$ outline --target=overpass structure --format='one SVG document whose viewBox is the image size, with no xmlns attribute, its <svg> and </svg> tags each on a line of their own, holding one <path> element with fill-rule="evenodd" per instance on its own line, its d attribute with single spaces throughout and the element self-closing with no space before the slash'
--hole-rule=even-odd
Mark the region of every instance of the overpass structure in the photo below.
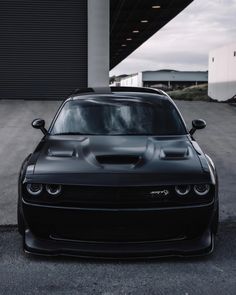
<svg viewBox="0 0 236 295">
<path fill-rule="evenodd" d="M 0 99 L 51 100 L 64 98 L 72 89 L 93 86 L 109 85 L 109 70 L 117 65 L 155 33 L 184 9 L 193 0 L 65 0 L 0 0 Z"/>
</svg>

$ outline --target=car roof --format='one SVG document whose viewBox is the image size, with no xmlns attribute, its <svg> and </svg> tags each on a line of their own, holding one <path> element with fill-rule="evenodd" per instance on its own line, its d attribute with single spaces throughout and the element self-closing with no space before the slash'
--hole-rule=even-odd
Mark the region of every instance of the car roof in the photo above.
<svg viewBox="0 0 236 295">
<path fill-rule="evenodd" d="M 90 88 L 76 89 L 69 97 L 67 100 L 76 100 L 81 98 L 85 98 L 86 95 L 95 95 L 99 96 L 103 94 L 106 95 L 112 96 L 117 94 L 121 94 L 125 96 L 129 96 L 130 97 L 139 95 L 146 96 L 151 96 L 156 95 L 161 99 L 165 99 L 170 100 L 170 98 L 166 93 L 161 90 L 152 88 L 136 87 L 96 87 L 92 88 L 93 87 Z"/>
</svg>

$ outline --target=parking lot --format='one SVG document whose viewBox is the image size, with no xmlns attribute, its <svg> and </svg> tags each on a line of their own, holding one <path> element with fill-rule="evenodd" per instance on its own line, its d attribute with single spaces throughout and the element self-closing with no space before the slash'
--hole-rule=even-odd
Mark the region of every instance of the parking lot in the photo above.
<svg viewBox="0 0 236 295">
<path fill-rule="evenodd" d="M 207 258 L 183 259 L 164 259 L 152 261 L 91 261 L 68 258 L 33 258 L 22 253 L 21 248 L 21 241 L 16 229 L 17 178 L 21 163 L 26 156 L 30 153 L 41 137 L 41 132 L 29 127 L 33 118 L 42 117 L 49 123 L 60 102 L 49 102 L 5 101 L 1 100 L 0 105 L 0 188 L 1 192 L 0 199 L 0 294 L 46 294 L 50 293 L 65 294 L 223 294 L 236 294 L 236 270 L 235 266 L 236 252 L 236 201 L 235 197 L 236 161 L 236 107 L 231 105 L 215 103 L 178 101 L 177 103 L 189 127 L 192 119 L 201 118 L 207 120 L 207 129 L 196 132 L 196 138 L 205 152 L 211 156 L 215 163 L 218 170 L 220 185 L 220 216 L 221 224 L 215 254 Z"/>
</svg>

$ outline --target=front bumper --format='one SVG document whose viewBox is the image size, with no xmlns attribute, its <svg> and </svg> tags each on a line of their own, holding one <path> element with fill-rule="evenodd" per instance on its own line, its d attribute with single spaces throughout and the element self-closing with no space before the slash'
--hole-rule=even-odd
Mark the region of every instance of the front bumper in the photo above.
<svg viewBox="0 0 236 295">
<path fill-rule="evenodd" d="M 27 226 L 24 238 L 24 248 L 26 252 L 45 255 L 70 255 L 109 258 L 119 257 L 117 258 L 173 256 L 187 256 L 208 254 L 213 250 L 214 244 L 214 236 L 212 233 L 212 222 L 215 210 L 215 203 L 204 205 L 175 208 L 130 209 L 115 209 L 57 208 L 48 206 L 34 205 L 23 202 L 23 210 L 24 216 Z"/>
<path fill-rule="evenodd" d="M 151 258 L 173 256 L 181 257 L 188 256 L 186 257 L 210 254 L 214 248 L 214 236 L 208 229 L 200 236 L 191 240 L 182 241 L 160 242 L 156 241 L 152 242 L 117 243 L 101 242 L 90 242 L 68 241 L 58 241 L 42 239 L 35 237 L 30 230 L 26 230 L 24 242 L 24 249 L 26 253 L 49 256 L 57 256 L 61 255 L 66 256 L 89 257 L 100 258 Z"/>
</svg>

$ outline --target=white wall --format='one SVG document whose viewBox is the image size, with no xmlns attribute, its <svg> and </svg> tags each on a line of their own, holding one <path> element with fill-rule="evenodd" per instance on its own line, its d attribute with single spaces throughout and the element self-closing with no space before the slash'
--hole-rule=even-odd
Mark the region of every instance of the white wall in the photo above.
<svg viewBox="0 0 236 295">
<path fill-rule="evenodd" d="M 194 82 L 199 81 L 208 83 L 208 73 L 205 71 L 174 71 L 162 70 L 160 71 L 144 71 L 143 74 L 143 81 L 158 81 L 156 82 L 163 81 L 175 81 Z"/>
<path fill-rule="evenodd" d="M 219 101 L 225 101 L 232 98 L 236 95 L 236 43 L 211 51 L 209 55 L 209 81 L 208 94 L 210 97 Z"/>
<path fill-rule="evenodd" d="M 121 78 L 120 86 L 143 87 L 143 83 L 149 81 L 163 82 L 164 81 L 179 81 L 194 82 L 198 81 L 205 82 L 207 83 L 208 79 L 208 74 L 205 70 L 205 72 L 184 72 L 172 71 L 168 71 L 162 70 L 164 71 L 145 71 L 130 75 L 126 77 Z"/>
<path fill-rule="evenodd" d="M 120 86 L 137 87 L 142 87 L 143 85 L 142 76 L 142 72 L 139 72 L 139 73 L 131 75 L 131 76 L 126 77 L 122 78 L 120 82 Z"/>
<path fill-rule="evenodd" d="M 109 8 L 110 0 L 88 0 L 88 87 L 98 87 L 109 86 L 109 52 L 110 38 L 109 33 L 110 29 L 109 12 Z"/>
</svg>

